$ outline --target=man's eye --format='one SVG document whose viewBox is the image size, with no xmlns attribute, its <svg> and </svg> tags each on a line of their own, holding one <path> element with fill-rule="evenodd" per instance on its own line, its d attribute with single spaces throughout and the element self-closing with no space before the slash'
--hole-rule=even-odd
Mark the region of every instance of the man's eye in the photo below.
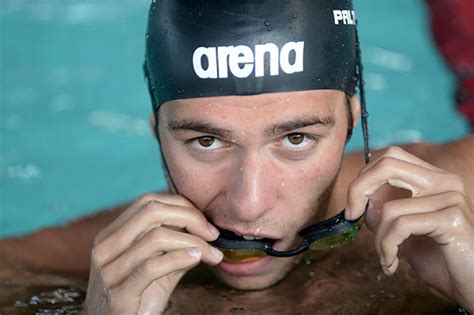
<svg viewBox="0 0 474 315">
<path fill-rule="evenodd" d="M 283 146 L 289 149 L 303 149 L 310 146 L 314 143 L 315 139 L 315 137 L 310 136 L 306 134 L 300 133 L 293 133 L 285 136 L 282 142 Z"/>
<path fill-rule="evenodd" d="M 205 147 L 207 148 L 212 146 L 216 138 L 207 136 L 205 137 L 201 137 L 197 139 L 198 143 L 203 147 Z"/>
<path fill-rule="evenodd" d="M 221 149 L 225 147 L 225 142 L 222 141 L 215 137 L 211 136 L 201 136 L 203 137 L 199 137 L 189 140 L 188 142 L 191 146 L 192 147 L 197 150 L 216 150 Z"/>
<path fill-rule="evenodd" d="M 298 145 L 302 143 L 304 139 L 304 135 L 300 134 L 291 134 L 287 136 L 288 141 L 292 144 L 294 145 Z"/>
</svg>

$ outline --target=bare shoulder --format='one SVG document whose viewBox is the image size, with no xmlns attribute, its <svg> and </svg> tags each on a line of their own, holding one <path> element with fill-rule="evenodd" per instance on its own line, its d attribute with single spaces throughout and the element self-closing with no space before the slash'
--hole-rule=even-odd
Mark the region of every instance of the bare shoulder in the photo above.
<svg viewBox="0 0 474 315">
<path fill-rule="evenodd" d="M 454 141 L 443 144 L 435 145 L 432 146 L 426 158 L 427 161 L 434 165 L 449 171 L 456 172 L 460 172 L 462 175 L 473 174 L 474 170 L 474 135 L 470 135 L 470 136 Z"/>
<path fill-rule="evenodd" d="M 458 175 L 463 181 L 467 191 L 471 199 L 474 200 L 474 135 L 469 136 L 452 142 L 432 146 L 429 153 L 425 159 L 428 162 L 444 170 Z"/>
</svg>

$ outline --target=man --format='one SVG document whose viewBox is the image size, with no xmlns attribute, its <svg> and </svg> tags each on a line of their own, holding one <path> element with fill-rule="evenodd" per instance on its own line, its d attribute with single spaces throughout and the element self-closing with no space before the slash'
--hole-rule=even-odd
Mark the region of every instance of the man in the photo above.
<svg viewBox="0 0 474 315">
<path fill-rule="evenodd" d="M 300 231 L 309 226 L 322 232 L 315 224 L 343 212 L 338 222 L 359 222 L 364 213 L 368 229 L 374 232 L 375 249 L 382 269 L 386 275 L 393 275 L 400 266 L 399 257 L 404 256 L 420 278 L 469 311 L 474 311 L 473 198 L 474 190 L 472 157 L 474 153 L 473 137 L 446 146 L 412 145 L 405 150 L 395 147 L 373 153 L 371 162 L 364 166 L 360 154 L 343 159 L 344 146 L 361 114 L 363 126 L 367 117 L 362 93 L 360 102 L 354 94 L 357 80 L 363 88 L 354 12 L 350 1 L 230 1 L 210 2 L 175 0 L 153 2 L 150 8 L 145 69 L 153 106 L 150 125 L 160 143 L 172 194 L 145 194 L 130 205 L 95 236 L 91 257 L 90 274 L 85 309 L 90 314 L 157 314 L 165 309 L 180 279 L 200 262 L 209 265 L 215 276 L 230 287 L 245 290 L 284 288 L 282 296 L 291 296 L 301 288 L 312 284 L 311 278 L 288 284 L 293 274 L 289 275 L 302 256 L 296 255 L 284 258 L 265 255 L 253 247 L 244 252 L 238 247 L 228 249 L 214 246 L 226 232 L 243 244 L 271 242 L 271 250 L 286 253 L 301 243 Z M 363 269 L 354 252 L 368 250 L 373 246 L 365 229 L 352 246 L 342 247 L 331 270 L 347 270 L 347 252 L 353 257 L 352 266 Z M 196 313 L 213 313 L 210 303 L 195 299 L 187 301 Z M 317 293 L 308 297 L 311 307 L 299 311 L 279 305 L 279 313 L 313 313 Z M 94 220 L 82 224 L 80 231 L 98 232 Z M 318 295 L 336 296 L 339 289 L 328 287 Z M 229 310 L 233 313 L 243 311 L 237 307 Z"/>
</svg>

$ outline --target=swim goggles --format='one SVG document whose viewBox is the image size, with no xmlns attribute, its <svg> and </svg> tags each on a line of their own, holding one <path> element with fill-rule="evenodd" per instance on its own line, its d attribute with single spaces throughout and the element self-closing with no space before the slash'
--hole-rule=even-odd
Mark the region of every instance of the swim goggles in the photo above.
<svg viewBox="0 0 474 315">
<path fill-rule="evenodd" d="M 322 250 L 337 247 L 345 244 L 352 240 L 356 237 L 364 222 L 364 215 L 355 220 L 346 220 L 344 217 L 344 209 L 341 213 L 331 218 L 307 227 L 302 230 L 298 234 L 302 239 L 299 245 L 293 249 L 285 251 L 278 251 L 273 249 L 274 239 L 267 238 L 256 240 L 247 240 L 243 237 L 224 229 L 220 229 L 220 235 L 218 239 L 210 244 L 220 249 L 224 254 L 224 261 L 237 262 L 242 261 L 249 257 L 263 257 L 267 255 L 275 257 L 288 257 L 297 255 L 304 252 L 309 249 L 314 250 Z"/>
</svg>

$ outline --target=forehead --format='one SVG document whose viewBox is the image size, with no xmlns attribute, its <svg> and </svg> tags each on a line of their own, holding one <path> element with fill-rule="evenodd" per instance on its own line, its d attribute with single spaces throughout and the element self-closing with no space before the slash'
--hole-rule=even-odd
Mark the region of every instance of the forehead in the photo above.
<svg viewBox="0 0 474 315">
<path fill-rule="evenodd" d="M 170 101 L 163 104 L 160 109 L 160 120 L 168 118 L 176 120 L 177 119 L 224 120 L 239 121 L 257 120 L 270 121 L 274 118 L 279 119 L 287 117 L 310 115 L 315 115 L 334 116 L 339 110 L 343 108 L 344 100 L 344 93 L 336 90 L 312 90 L 308 91 L 270 93 L 247 96 L 226 96 L 186 99 Z"/>
</svg>

